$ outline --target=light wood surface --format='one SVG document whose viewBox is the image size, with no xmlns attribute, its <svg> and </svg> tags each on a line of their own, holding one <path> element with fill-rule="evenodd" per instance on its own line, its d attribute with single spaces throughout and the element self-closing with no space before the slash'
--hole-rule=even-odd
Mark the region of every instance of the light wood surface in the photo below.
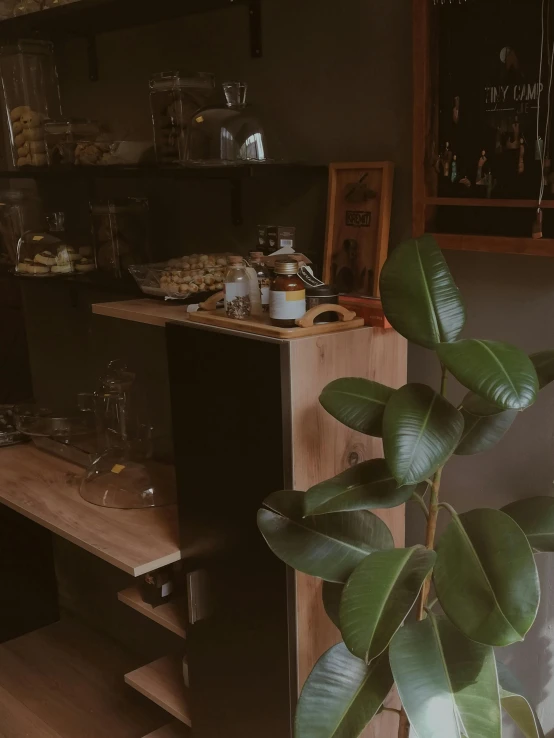
<svg viewBox="0 0 554 738">
<path fill-rule="evenodd" d="M 187 305 L 173 305 L 163 300 L 145 299 L 123 301 L 92 304 L 92 313 L 155 326 L 164 327 L 168 320 L 183 322 L 188 321 Z"/>
<path fill-rule="evenodd" d="M 122 591 L 118 593 L 118 599 L 123 603 L 134 609 L 143 615 L 166 628 L 182 638 L 186 638 L 186 612 L 187 604 L 185 598 L 179 598 L 154 608 L 143 601 L 138 587 L 134 586 Z"/>
<path fill-rule="evenodd" d="M 188 728 L 177 720 L 176 722 L 165 726 L 143 737 L 145 738 L 190 738 L 190 732 Z"/>
<path fill-rule="evenodd" d="M 178 720 L 183 723 L 190 726 L 190 711 L 188 690 L 184 683 L 182 658 L 169 656 L 162 658 L 125 675 L 125 682 L 129 685 L 161 707 Z"/>
<path fill-rule="evenodd" d="M 135 577 L 184 558 L 209 554 L 219 546 L 221 540 L 213 530 L 207 530 L 190 521 L 183 532 L 186 545 L 180 549 L 176 506 L 149 509 L 121 510 L 99 507 L 84 501 L 78 491 L 83 472 L 80 468 L 39 450 L 29 444 L 0 449 L 0 502 L 93 554 Z"/>
<path fill-rule="evenodd" d="M 316 335 L 349 331 L 353 329 L 362 327 L 364 323 L 363 319 L 355 318 L 348 322 L 338 322 L 326 324 L 318 324 L 308 327 L 283 328 L 269 324 L 269 317 L 263 316 L 252 316 L 248 319 L 240 320 L 228 318 L 223 310 L 219 310 L 212 312 L 197 312 L 190 315 L 190 321 L 227 329 L 282 339 L 298 339 Z"/>
<path fill-rule="evenodd" d="M 398 388 L 407 382 L 407 342 L 393 330 L 367 329 L 350 334 L 340 334 L 296 341 L 291 344 L 291 393 L 293 474 L 292 489 L 304 490 L 343 471 L 352 465 L 383 455 L 381 440 L 369 437 L 347 428 L 330 416 L 320 405 L 318 399 L 323 388 L 334 379 L 347 376 L 364 377 Z M 325 614 L 321 598 L 322 581 L 296 572 L 298 685 L 300 690 L 320 655 L 340 640 L 340 634 Z M 397 546 L 403 546 L 405 534 L 404 507 L 377 512 L 386 523 L 392 532 Z M 364 738 L 392 738 L 393 732 L 384 732 L 391 720 L 386 713 L 378 722 L 381 728 L 371 727 Z"/>
<path fill-rule="evenodd" d="M 554 239 L 545 238 L 541 239 L 525 238 L 451 234 L 432 234 L 442 249 L 452 250 L 486 252 L 550 257 L 554 256 Z"/>
<path fill-rule="evenodd" d="M 426 205 L 462 207 L 482 207 L 505 208 L 522 208 L 535 209 L 539 207 L 538 200 L 520 199 L 505 199 L 471 198 L 439 197 L 428 197 L 424 200 Z M 544 209 L 550 209 L 554 208 L 554 200 L 543 200 L 540 207 Z"/>
<path fill-rule="evenodd" d="M 64 620 L 0 646 L 0 737 L 5 738 L 123 738 L 135 738 L 162 723 L 162 712 L 124 686 L 123 673 L 134 665 L 132 660 L 116 643 L 97 634 L 72 620 Z"/>
</svg>

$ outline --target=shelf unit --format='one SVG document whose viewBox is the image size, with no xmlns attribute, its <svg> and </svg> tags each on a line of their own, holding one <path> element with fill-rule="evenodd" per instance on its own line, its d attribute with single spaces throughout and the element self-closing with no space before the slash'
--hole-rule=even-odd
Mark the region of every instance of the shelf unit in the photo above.
<svg viewBox="0 0 554 738">
<path fill-rule="evenodd" d="M 185 558 L 194 558 L 209 555 L 217 551 L 223 540 L 213 529 L 207 529 L 191 520 L 185 524 L 181 534 L 186 544 L 180 547 L 176 505 L 151 509 L 119 510 L 95 506 L 83 500 L 78 492 L 82 469 L 43 452 L 29 444 L 0 449 L 0 502 L 51 531 L 135 577 Z"/>
<path fill-rule="evenodd" d="M 154 730 L 164 721 L 163 713 L 155 706 L 126 688 L 120 675 L 133 666 L 128 654 L 113 642 L 73 620 L 64 620 L 11 641 L 0 646 L 0 731 L 3 736 L 31 736 L 35 738 L 69 738 L 108 735 L 112 738 L 132 738 Z"/>
<path fill-rule="evenodd" d="M 135 586 L 122 591 L 118 593 L 118 600 L 132 608 L 151 620 L 155 622 L 184 639 L 186 638 L 186 608 L 187 606 L 185 598 L 177 598 L 157 607 L 153 607 L 143 601 L 139 589 Z"/>
<path fill-rule="evenodd" d="M 180 722 L 175 722 L 165 726 L 145 736 L 144 738 L 189 738 L 190 734 L 189 729 Z"/>
<path fill-rule="evenodd" d="M 184 683 L 182 660 L 178 657 L 166 656 L 125 675 L 125 682 L 137 691 L 165 710 L 171 715 L 185 725 L 190 726 L 190 710 L 188 689 Z"/>
</svg>

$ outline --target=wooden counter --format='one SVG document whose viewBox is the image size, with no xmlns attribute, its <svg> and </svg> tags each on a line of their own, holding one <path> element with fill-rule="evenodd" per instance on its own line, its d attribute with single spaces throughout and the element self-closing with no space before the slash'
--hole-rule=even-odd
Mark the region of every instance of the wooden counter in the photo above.
<svg viewBox="0 0 554 738">
<path fill-rule="evenodd" d="M 122 510 L 99 507 L 84 501 L 79 494 L 79 486 L 83 473 L 82 469 L 41 451 L 29 444 L 0 449 L 0 502 L 51 531 L 135 577 L 185 558 L 207 555 L 217 548 L 219 540 L 215 533 L 203 529 L 191 522 L 189 526 L 190 539 L 185 531 L 183 540 L 191 541 L 180 551 L 177 512 L 175 505 L 162 508 Z"/>
</svg>

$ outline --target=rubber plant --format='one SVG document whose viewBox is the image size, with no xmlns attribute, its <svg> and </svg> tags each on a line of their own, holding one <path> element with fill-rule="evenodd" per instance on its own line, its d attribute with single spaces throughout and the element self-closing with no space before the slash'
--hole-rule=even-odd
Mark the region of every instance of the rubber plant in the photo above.
<svg viewBox="0 0 554 738">
<path fill-rule="evenodd" d="M 384 312 L 394 328 L 406 338 L 436 354 L 443 372 L 439 391 L 422 384 L 409 384 L 397 390 L 360 377 L 339 379 L 326 386 L 319 400 L 327 412 L 348 428 L 383 439 L 384 458 L 364 462 L 306 491 L 279 491 L 268 497 L 258 515 L 258 525 L 272 551 L 290 567 L 322 579 L 325 611 L 341 631 L 343 641 L 322 655 L 303 688 L 296 711 L 295 738 L 357 738 L 381 709 L 399 711 L 399 735 L 426 738 L 501 738 L 503 707 L 527 738 L 544 736 L 534 710 L 505 666 L 496 660 L 494 649 L 524 640 L 536 617 L 541 589 L 533 553 L 554 550 L 554 496 L 519 500 L 501 510 L 477 509 L 459 515 L 441 492 L 442 471 L 453 455 L 465 456 L 484 452 L 499 442 L 519 415 L 536 401 L 539 391 L 554 379 L 554 350 L 530 356 L 511 345 L 488 340 L 460 338 L 466 319 L 464 304 L 439 247 L 431 236 L 406 242 L 393 250 L 383 270 L 380 284 Z M 409 548 L 395 549 L 391 532 L 374 511 L 398 506 L 412 500 L 420 506 L 427 522 L 425 542 Z M 449 374 L 469 391 L 458 408 L 447 396 Z M 398 710 L 386 699 L 395 684 L 403 707 Z M 438 516 L 445 517 L 444 533 L 437 535 Z"/>
</svg>

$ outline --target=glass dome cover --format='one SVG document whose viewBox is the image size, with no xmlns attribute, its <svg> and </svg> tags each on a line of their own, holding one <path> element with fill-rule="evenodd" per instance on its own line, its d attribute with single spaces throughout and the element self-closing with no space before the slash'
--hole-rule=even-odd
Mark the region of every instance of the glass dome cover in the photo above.
<svg viewBox="0 0 554 738">
<path fill-rule="evenodd" d="M 202 109 L 195 113 L 188 128 L 187 155 L 187 163 L 208 166 L 235 165 L 250 162 L 270 162 L 268 154 L 266 136 L 262 125 L 253 108 L 246 104 L 247 82 L 223 82 L 226 104 Z"/>
</svg>

